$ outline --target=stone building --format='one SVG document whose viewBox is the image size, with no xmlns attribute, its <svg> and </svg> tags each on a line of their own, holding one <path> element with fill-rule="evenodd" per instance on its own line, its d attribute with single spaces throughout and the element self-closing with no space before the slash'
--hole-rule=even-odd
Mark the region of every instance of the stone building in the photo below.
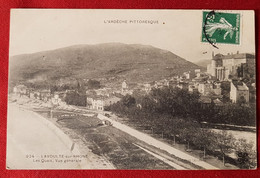
<svg viewBox="0 0 260 178">
<path fill-rule="evenodd" d="M 236 54 L 230 53 L 232 54 L 228 53 L 227 55 L 219 54 L 214 55 L 214 53 L 212 53 L 212 58 L 211 62 L 212 63 L 207 66 L 207 73 L 215 77 L 219 80 L 222 81 L 227 80 L 230 78 L 230 74 L 231 75 L 239 77 L 244 77 L 246 76 L 248 72 L 254 71 L 255 61 L 255 56 L 254 54 L 244 53 L 239 53 L 239 50 Z M 245 69 L 249 68 L 252 70 L 247 70 Z"/>
</svg>

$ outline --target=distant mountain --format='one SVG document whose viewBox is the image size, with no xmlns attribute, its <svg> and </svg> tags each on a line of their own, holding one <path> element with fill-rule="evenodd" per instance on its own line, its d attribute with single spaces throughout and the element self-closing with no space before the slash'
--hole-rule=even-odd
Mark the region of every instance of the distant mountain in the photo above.
<svg viewBox="0 0 260 178">
<path fill-rule="evenodd" d="M 10 57 L 9 67 L 10 71 L 10 80 L 15 82 L 18 81 L 41 81 L 52 82 L 63 78 L 86 79 L 101 79 L 105 82 L 109 83 L 110 82 L 122 81 L 124 79 L 131 82 L 137 82 L 154 81 L 185 72 L 200 68 L 202 68 L 176 55 L 171 52 L 150 46 L 137 44 L 107 43 L 94 45 L 79 45 L 62 48 L 54 50 L 46 51 L 30 54 L 19 55 Z"/>
<path fill-rule="evenodd" d="M 197 65 L 202 67 L 207 68 L 207 65 L 211 63 L 211 60 L 209 59 L 204 59 L 206 60 L 201 60 L 195 63 Z"/>
</svg>

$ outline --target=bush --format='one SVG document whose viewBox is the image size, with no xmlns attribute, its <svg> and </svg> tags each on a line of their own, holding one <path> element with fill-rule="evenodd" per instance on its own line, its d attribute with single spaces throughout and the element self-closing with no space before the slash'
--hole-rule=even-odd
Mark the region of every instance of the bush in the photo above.
<svg viewBox="0 0 260 178">
<path fill-rule="evenodd" d="M 235 146 L 237 159 L 237 163 L 240 168 L 244 169 L 248 169 L 255 168 L 257 165 L 257 160 L 256 149 L 254 147 L 253 142 L 249 143 L 244 139 L 240 139 L 235 142 Z"/>
<path fill-rule="evenodd" d="M 122 102 L 124 106 L 129 107 L 131 107 L 135 105 L 136 103 L 135 98 L 130 95 L 127 95 L 123 97 L 121 101 Z"/>
</svg>

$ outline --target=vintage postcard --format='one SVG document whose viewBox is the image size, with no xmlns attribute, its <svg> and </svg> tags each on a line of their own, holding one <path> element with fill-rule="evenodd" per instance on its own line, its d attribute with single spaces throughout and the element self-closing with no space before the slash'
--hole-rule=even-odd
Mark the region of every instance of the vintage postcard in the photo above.
<svg viewBox="0 0 260 178">
<path fill-rule="evenodd" d="M 256 143 L 256 75 L 255 34 L 254 11 L 211 10 L 131 10 L 64 9 L 11 9 L 8 105 L 7 132 L 7 169 L 154 169 L 193 170 L 256 169 L 257 164 Z"/>
</svg>

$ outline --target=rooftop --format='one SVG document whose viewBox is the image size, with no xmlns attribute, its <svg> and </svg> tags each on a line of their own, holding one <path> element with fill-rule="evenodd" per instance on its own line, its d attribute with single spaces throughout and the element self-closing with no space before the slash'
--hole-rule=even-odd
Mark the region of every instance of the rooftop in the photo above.
<svg viewBox="0 0 260 178">
<path fill-rule="evenodd" d="M 219 53 L 217 54 L 213 57 L 213 60 L 226 59 L 245 59 L 243 58 L 251 59 L 255 59 L 255 54 L 245 53 L 238 53 L 234 54 L 230 53 L 232 54 L 228 53 L 227 55 L 224 55 Z"/>
<path fill-rule="evenodd" d="M 232 81 L 233 85 L 238 89 L 236 90 L 242 90 L 240 91 L 244 90 L 248 90 L 248 88 L 245 83 L 244 83 L 240 81 Z"/>
</svg>

